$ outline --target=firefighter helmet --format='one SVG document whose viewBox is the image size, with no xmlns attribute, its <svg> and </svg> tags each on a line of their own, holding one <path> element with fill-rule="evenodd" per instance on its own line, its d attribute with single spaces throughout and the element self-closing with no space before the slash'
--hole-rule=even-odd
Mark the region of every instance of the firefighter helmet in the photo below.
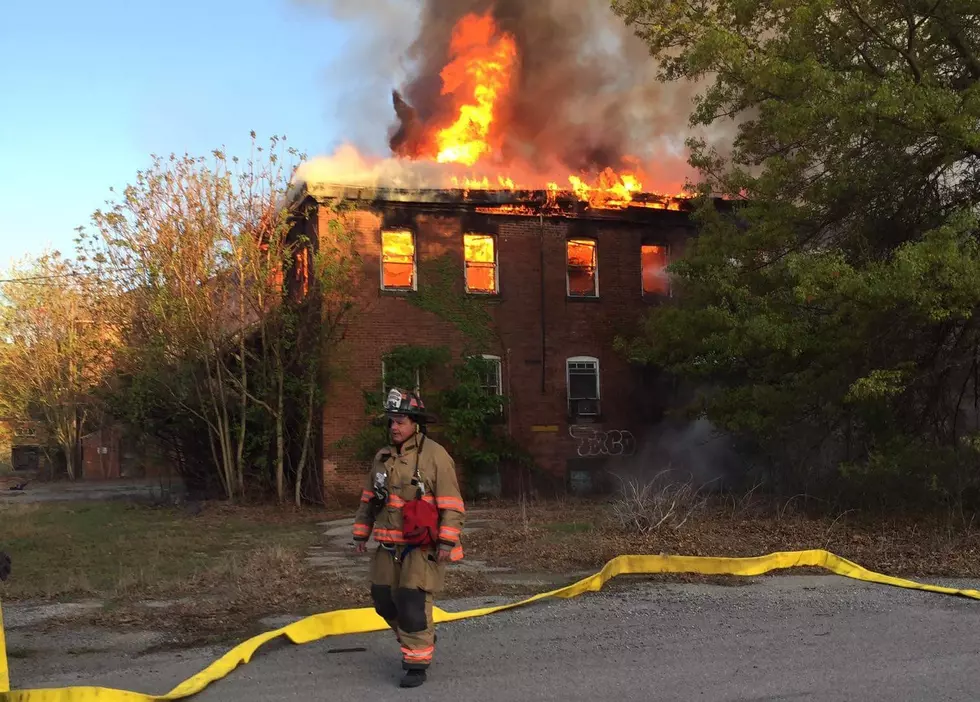
<svg viewBox="0 0 980 702">
<path fill-rule="evenodd" d="M 414 393 L 395 388 L 391 388 L 385 402 L 385 413 L 388 417 L 395 415 L 406 416 L 421 424 L 433 422 L 434 418 L 426 412 L 424 404 L 421 399 Z"/>
</svg>

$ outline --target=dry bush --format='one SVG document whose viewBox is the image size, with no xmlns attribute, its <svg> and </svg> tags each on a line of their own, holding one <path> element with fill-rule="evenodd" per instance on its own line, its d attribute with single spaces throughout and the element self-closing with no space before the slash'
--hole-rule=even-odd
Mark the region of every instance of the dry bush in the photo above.
<svg viewBox="0 0 980 702">
<path fill-rule="evenodd" d="M 664 471 L 645 483 L 636 480 L 622 481 L 621 495 L 613 502 L 612 515 L 615 523 L 621 529 L 648 535 L 663 529 L 676 531 L 682 527 L 694 516 L 704 510 L 707 504 L 707 498 L 701 494 L 701 489 L 694 486 L 693 481 L 683 482 L 673 482 L 668 479 L 669 471 Z"/>
</svg>

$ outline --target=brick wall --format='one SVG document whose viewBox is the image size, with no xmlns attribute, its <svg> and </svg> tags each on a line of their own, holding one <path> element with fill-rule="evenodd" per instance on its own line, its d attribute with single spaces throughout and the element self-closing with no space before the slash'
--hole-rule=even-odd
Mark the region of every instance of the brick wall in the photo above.
<svg viewBox="0 0 980 702">
<path fill-rule="evenodd" d="M 585 219 L 483 215 L 470 211 L 441 212 L 433 208 L 390 203 L 363 209 L 351 215 L 365 271 L 357 302 L 359 307 L 342 347 L 334 353 L 328 403 L 323 418 L 324 479 L 328 497 L 343 499 L 359 492 L 366 467 L 333 447 L 334 441 L 356 432 L 364 419 L 363 389 L 381 389 L 381 355 L 400 344 L 446 345 L 458 354 L 464 341 L 452 325 L 412 305 L 404 295 L 380 291 L 381 230 L 391 226 L 415 231 L 419 262 L 449 254 L 459 263 L 461 293 L 463 284 L 463 232 L 494 234 L 498 241 L 499 293 L 491 307 L 501 344 L 483 352 L 501 357 L 503 389 L 509 400 L 508 427 L 513 437 L 531 451 L 540 469 L 561 486 L 567 483 L 570 469 L 596 470 L 630 453 L 643 426 L 665 401 L 645 373 L 630 366 L 613 345 L 617 334 L 631 334 L 654 300 L 644 299 L 641 289 L 641 244 L 669 245 L 673 256 L 682 250 L 692 228 L 685 213 L 650 210 L 641 218 Z M 566 396 L 566 359 L 575 356 L 596 357 L 600 363 L 601 415 L 593 422 L 569 421 Z M 597 300 L 570 299 L 566 292 L 566 240 L 575 236 L 597 240 L 599 295 Z M 333 215 L 325 208 L 320 210 L 320 232 L 328 232 L 327 219 Z M 417 285 L 426 285 L 423 267 Z"/>
</svg>

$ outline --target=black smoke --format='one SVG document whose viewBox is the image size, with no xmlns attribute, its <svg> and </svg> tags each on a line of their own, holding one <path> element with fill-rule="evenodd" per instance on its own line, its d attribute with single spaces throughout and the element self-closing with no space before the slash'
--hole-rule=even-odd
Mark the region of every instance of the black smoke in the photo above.
<svg viewBox="0 0 980 702">
<path fill-rule="evenodd" d="M 632 35 L 602 0 L 426 0 L 422 5 L 418 34 L 406 55 L 414 70 L 406 84 L 393 95 L 398 118 L 390 133 L 390 147 L 396 155 L 411 157 L 419 144 L 421 133 L 436 120 L 441 127 L 447 122 L 440 72 L 450 59 L 448 50 L 454 26 L 467 14 L 491 14 L 501 31 L 514 35 L 518 46 L 519 67 L 510 97 L 503 161 L 519 160 L 525 163 L 559 163 L 575 172 L 628 165 L 624 159 L 630 155 L 643 159 L 658 137 L 685 131 L 694 89 L 674 85 L 669 88 L 656 80 L 656 69 L 643 42 Z"/>
<path fill-rule="evenodd" d="M 449 60 L 448 51 L 454 25 L 466 14 L 491 12 L 500 29 L 513 35 L 518 45 L 520 65 L 512 92 L 501 162 L 531 165 L 543 173 L 561 167 L 565 172 L 627 166 L 626 156 L 635 156 L 656 179 L 672 180 L 684 166 L 683 140 L 692 134 L 688 119 L 698 87 L 689 83 L 663 83 L 657 80 L 658 67 L 645 46 L 610 9 L 610 0 L 295 0 L 301 4 L 321 7 L 345 27 L 343 47 L 328 76 L 332 107 L 343 130 L 343 138 L 372 151 L 382 137 L 398 156 L 410 156 L 420 145 L 419 135 L 427 128 L 447 125 L 440 72 Z M 722 134 L 708 140 L 728 142 L 731 136 Z"/>
</svg>

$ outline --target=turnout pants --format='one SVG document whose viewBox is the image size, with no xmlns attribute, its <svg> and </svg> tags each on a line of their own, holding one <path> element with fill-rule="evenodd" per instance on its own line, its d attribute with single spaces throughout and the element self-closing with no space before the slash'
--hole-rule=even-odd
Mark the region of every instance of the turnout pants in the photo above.
<svg viewBox="0 0 980 702">
<path fill-rule="evenodd" d="M 399 546 L 391 550 L 380 545 L 373 559 L 371 573 L 371 593 L 375 609 L 394 631 L 401 645 L 404 670 L 426 670 L 431 663 L 434 652 L 435 632 L 432 615 L 433 599 L 443 588 L 445 566 L 436 562 L 436 548 L 409 547 Z"/>
</svg>

